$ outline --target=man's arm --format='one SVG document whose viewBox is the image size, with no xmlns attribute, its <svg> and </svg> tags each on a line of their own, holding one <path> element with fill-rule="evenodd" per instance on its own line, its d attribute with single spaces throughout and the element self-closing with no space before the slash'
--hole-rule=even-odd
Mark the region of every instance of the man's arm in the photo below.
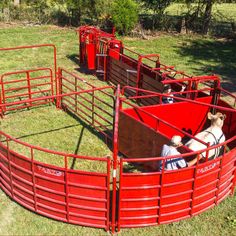
<svg viewBox="0 0 236 236">
<path fill-rule="evenodd" d="M 198 159 L 198 155 L 197 154 L 196 158 L 195 158 L 192 160 L 187 162 L 188 167 L 192 166 L 196 164 Z M 200 155 L 199 160 L 202 158 L 202 155 Z"/>
</svg>

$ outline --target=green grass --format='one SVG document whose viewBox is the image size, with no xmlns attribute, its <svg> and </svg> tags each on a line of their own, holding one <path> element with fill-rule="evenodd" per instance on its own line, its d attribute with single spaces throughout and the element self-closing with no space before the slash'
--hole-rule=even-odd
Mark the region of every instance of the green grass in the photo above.
<svg viewBox="0 0 236 236">
<path fill-rule="evenodd" d="M 28 111 L 28 110 L 12 114 L 7 115 L 2 122 L 1 126 L 1 130 L 9 135 L 27 143 L 44 148 L 61 152 L 68 154 L 73 154 L 85 156 L 105 157 L 112 154 L 101 138 L 99 138 L 95 130 L 73 118 L 61 110 L 56 109 L 55 106 L 44 106 L 46 107 L 35 108 Z M 60 155 L 55 155 L 36 150 L 34 153 L 34 159 L 49 164 L 64 167 L 64 157 Z M 77 160 L 75 163 L 74 169 L 80 168 L 82 164 L 83 169 L 91 171 L 101 171 L 105 173 L 106 169 L 104 165 L 98 165 L 98 162 Z M 15 151 L 30 158 L 30 148 L 27 148 L 20 144 L 16 144 L 15 142 L 10 142 L 9 148 Z M 72 166 L 73 159 L 69 157 L 69 166 Z"/>
<path fill-rule="evenodd" d="M 177 69 L 186 71 L 186 73 L 197 75 L 208 73 L 219 73 L 223 78 L 223 85 L 230 88 L 232 92 L 236 91 L 235 87 L 236 69 L 236 41 L 219 40 L 197 36 L 165 35 L 160 35 L 159 37 L 148 40 L 133 39 L 127 38 L 123 39 L 126 46 L 143 54 L 152 53 L 160 53 L 162 62 L 169 65 L 174 65 Z M 109 154 L 110 152 L 101 140 L 87 127 L 83 128 L 82 124 L 65 113 L 50 106 L 12 114 L 5 117 L 1 125 L 1 129 L 24 141 L 47 148 L 59 150 L 63 152 L 103 156 Z M 12 201 L 1 191 L 0 194 L 0 235 L 107 235 L 107 233 L 103 230 L 66 224 L 42 217 L 27 210 Z M 127 235 L 236 235 L 236 196 L 224 200 L 219 206 L 200 215 L 184 221 L 156 227 L 150 227 L 135 229 L 123 229 L 120 234 Z M 52 43 L 57 46 L 58 58 L 58 65 L 78 74 L 79 67 L 76 63 L 76 54 L 78 54 L 78 44 L 76 35 L 74 29 L 51 27 L 53 26 L 41 26 L 39 27 L 16 27 L 0 29 L 0 47 L 12 47 L 20 45 L 27 45 L 47 43 Z M 0 55 L 0 73 L 13 70 L 31 67 L 35 68 L 45 64 L 49 64 L 48 59 L 52 60 L 50 50 L 38 50 L 33 50 L 33 55 L 28 52 L 7 55 L 6 53 Z M 94 85 L 104 84 L 91 76 L 79 74 L 85 77 Z M 83 132 L 82 139 L 77 150 L 79 138 Z"/>
<path fill-rule="evenodd" d="M 163 64 L 175 66 L 175 70 L 183 71 L 190 75 L 205 75 L 218 74 L 222 79 L 222 86 L 232 92 L 236 91 L 235 85 L 236 79 L 236 40 L 215 39 L 196 35 L 172 35 L 164 34 L 156 38 L 151 38 L 148 40 L 144 40 L 128 38 L 123 38 L 125 45 L 129 48 L 142 54 L 146 54 L 155 53 L 160 54 L 160 60 Z"/>
</svg>

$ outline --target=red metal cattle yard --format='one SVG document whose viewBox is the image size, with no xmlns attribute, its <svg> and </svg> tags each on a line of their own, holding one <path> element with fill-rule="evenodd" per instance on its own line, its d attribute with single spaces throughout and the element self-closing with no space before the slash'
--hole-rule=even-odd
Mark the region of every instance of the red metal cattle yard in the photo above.
<svg viewBox="0 0 236 236">
<path fill-rule="evenodd" d="M 36 48 L 51 48 L 54 60 L 51 67 L 12 71 L 0 75 L 1 86 L 0 97 L 0 114 L 3 119 L 10 112 L 47 104 L 51 104 L 88 124 L 104 137 L 104 141 L 111 146 L 113 155 L 104 157 L 83 156 L 54 151 L 26 143 L 1 131 L 0 154 L 0 187 L 11 199 L 32 211 L 50 218 L 73 224 L 101 228 L 114 233 L 122 228 L 152 226 L 169 223 L 192 217 L 217 205 L 229 195 L 233 195 L 236 183 L 236 96 L 223 89 L 218 76 L 191 76 L 177 70 L 173 67 L 161 64 L 159 54 L 142 55 L 128 49 L 112 34 L 106 33 L 94 27 L 86 26 L 78 28 L 80 54 L 80 63 L 104 81 L 104 86 L 96 87 L 88 81 L 64 69 L 57 67 L 56 47 L 51 44 L 24 46 L 12 48 L 0 48 L 0 52 L 17 52 L 24 49 L 30 51 Z M 162 146 L 170 141 L 172 135 L 179 135 L 184 140 L 195 139 L 205 145 L 205 150 L 194 151 L 184 145 L 179 150 L 182 158 L 189 160 L 198 157 L 196 165 L 176 170 L 165 170 L 166 157 L 161 157 Z M 194 136 L 210 125 L 207 116 L 209 112 L 213 114 L 220 112 L 226 116 L 222 130 L 226 138 L 224 142 L 216 143 L 212 146 L 202 140 L 198 140 Z M 71 169 L 69 163 L 72 159 L 87 160 L 104 165 L 104 171 L 95 170 Z M 39 151 L 42 156 L 51 155 L 63 162 L 62 166 L 36 160 L 35 156 Z M 164 89 L 167 84 L 171 85 L 174 96 L 174 103 L 163 105 Z M 22 145 L 27 152 L 28 156 L 18 152 L 14 145 Z M 223 151 L 213 159 L 208 153 L 219 148 Z M 184 92 L 179 92 L 183 85 L 187 86 Z M 202 152 L 206 152 L 206 158 L 200 158 Z M 130 166 L 138 171 L 129 171 Z M 158 168 L 158 162 L 164 168 Z"/>
</svg>

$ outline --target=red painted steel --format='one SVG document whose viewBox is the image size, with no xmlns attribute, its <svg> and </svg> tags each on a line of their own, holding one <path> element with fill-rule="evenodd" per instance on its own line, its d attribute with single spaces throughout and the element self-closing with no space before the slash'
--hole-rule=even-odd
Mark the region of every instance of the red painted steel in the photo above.
<svg viewBox="0 0 236 236">
<path fill-rule="evenodd" d="M 172 104 L 142 107 L 138 107 L 127 101 L 127 97 L 121 100 L 127 104 L 123 107 L 131 106 L 121 110 L 122 114 L 133 118 L 135 122 L 140 122 L 144 125 L 153 129 L 161 135 L 170 139 L 173 134 L 180 134 L 182 137 L 187 134 L 191 139 L 193 136 L 183 131 L 191 128 L 193 135 L 201 130 L 206 120 L 206 114 L 210 108 L 215 107 L 220 111 L 220 107 L 228 117 L 225 121 L 224 131 L 229 140 L 220 145 L 231 147 L 230 151 L 226 152 L 220 157 L 214 160 L 199 163 L 195 166 L 174 171 L 155 171 L 149 171 L 149 173 L 134 173 L 124 172 L 128 168 L 123 163 L 139 163 L 155 162 L 162 161 L 164 167 L 164 157 L 149 158 L 137 158 L 121 159 L 119 195 L 118 228 L 149 226 L 172 222 L 191 217 L 204 211 L 220 203 L 224 198 L 233 193 L 235 185 L 235 177 L 236 149 L 235 145 L 236 135 L 236 128 L 231 126 L 231 122 L 236 120 L 236 110 L 229 106 L 225 106 L 223 101 L 219 100 L 217 105 L 212 105 L 210 96 L 196 99 L 195 101 L 185 99 L 181 102 Z M 132 128 L 125 126 L 125 122 L 121 122 L 119 132 L 126 128 L 127 140 L 136 140 L 132 135 Z M 194 110 L 195 115 L 188 118 L 186 111 Z M 186 158 L 195 154 L 189 151 L 181 156 Z M 130 141 L 128 145 L 131 151 L 135 148 Z M 162 94 L 156 94 L 156 96 L 162 96 Z M 119 140 L 121 146 L 123 141 Z M 144 138 L 149 139 L 146 135 Z M 149 92 L 153 95 L 155 93 Z"/>
<path fill-rule="evenodd" d="M 102 158 L 78 156 L 59 152 L 55 152 L 28 144 L 15 139 L 0 131 L 2 138 L 5 138 L 7 143 L 0 142 L 1 187 L 11 198 L 27 208 L 38 213 L 49 217 L 55 219 L 70 223 L 88 226 L 103 228 L 109 230 L 109 196 L 110 158 Z M 91 172 L 80 170 L 73 170 L 68 167 L 68 158 L 91 160 L 95 162 L 102 162 L 106 163 L 106 168 L 103 173 L 97 172 Z M 64 167 L 60 167 L 44 163 L 34 160 L 34 151 L 41 151 L 43 156 L 49 153 L 56 154 L 55 158 L 64 158 Z M 11 145 L 15 143 L 19 144 L 30 150 L 31 156 L 29 157 L 22 154 L 18 154 Z"/>
<path fill-rule="evenodd" d="M 89 68 L 87 69 L 93 70 L 97 69 L 97 68 L 96 62 L 98 54 L 100 56 L 103 54 L 107 54 L 107 44 L 116 37 L 114 35 L 114 30 L 112 34 L 111 34 L 104 32 L 97 28 L 92 26 L 81 26 L 77 31 L 79 37 L 80 47 L 80 62 L 81 64 L 85 64 Z M 110 45 L 113 46 L 112 42 Z"/>
<path fill-rule="evenodd" d="M 0 78 L 1 84 L 1 98 L 2 96 L 1 103 L 4 104 L 8 104 L 15 101 L 19 100 L 21 101 L 30 100 L 34 98 L 44 97 L 46 95 L 51 96 L 49 95 L 54 95 L 53 74 L 52 70 L 49 68 L 39 68 L 41 69 L 29 70 L 19 71 L 8 73 L 2 74 Z M 53 102 L 53 100 L 48 100 L 42 101 L 39 103 L 34 103 L 30 102 L 26 105 L 20 106 L 13 105 L 8 109 L 9 105 L 6 107 L 2 107 L 3 111 L 5 112 L 17 109 L 27 108 L 29 107 L 36 106 Z M 32 76 L 30 75 L 37 72 L 41 72 L 44 75 Z M 17 78 L 20 74 L 21 79 Z"/>
<path fill-rule="evenodd" d="M 86 65 L 87 58 L 91 56 L 91 53 L 86 50 L 86 45 L 93 44 L 97 52 L 92 54 L 93 66 L 96 60 L 102 64 L 102 69 L 95 67 L 99 73 L 103 72 L 104 80 L 113 82 L 115 84 L 121 84 L 122 87 L 126 85 L 158 92 L 163 92 L 163 85 L 160 81 L 179 78 L 192 78 L 183 72 L 177 71 L 173 67 L 162 64 L 158 54 L 141 55 L 123 46 L 122 42 L 116 39 L 114 35 L 108 34 L 95 27 L 87 26 L 82 26 L 77 31 L 79 37 L 80 53 L 80 63 L 85 65 L 89 70 L 88 61 Z M 145 58 L 148 63 L 154 64 L 153 68 L 141 61 Z M 182 84 L 176 82 L 175 89 L 180 89 Z M 101 61 L 101 56 L 105 59 Z M 157 58 L 157 60 L 153 60 L 152 58 Z M 156 101 L 152 101 L 152 103 L 156 103 Z"/>
<path fill-rule="evenodd" d="M 114 232 L 126 227 L 139 227 L 169 223 L 194 216 L 218 204 L 226 197 L 234 192 L 236 181 L 236 97 L 220 87 L 219 76 L 203 76 L 193 77 L 161 63 L 158 54 L 146 55 L 141 55 L 124 47 L 121 41 L 117 40 L 114 35 L 103 32 L 97 28 L 89 26 L 79 28 L 78 33 L 80 40 L 80 63 L 85 65 L 90 69 L 98 69 L 97 73 L 103 74 L 105 80 L 120 85 L 117 90 L 112 86 L 104 86 L 99 88 L 65 69 L 57 68 L 56 61 L 56 49 L 54 45 L 47 44 L 4 49 L 0 50 L 11 50 L 26 49 L 45 46 L 54 48 L 54 61 L 53 68 L 43 68 L 7 73 L 1 76 L 0 110 L 2 117 L 5 111 L 23 108 L 27 106 L 38 105 L 44 101 L 55 101 L 55 106 L 70 112 L 94 128 L 113 144 L 113 157 L 94 157 L 73 155 L 45 149 L 24 143 L 0 131 L 1 140 L 0 145 L 0 187 L 9 196 L 20 204 L 33 211 L 51 218 L 70 223 L 101 228 Z M 227 138 L 225 142 L 202 150 L 207 152 L 211 149 L 223 145 L 224 151 L 222 155 L 216 159 L 203 162 L 198 160 L 195 166 L 175 171 L 160 171 L 148 168 L 158 162 L 164 167 L 166 158 L 160 157 L 161 144 L 166 143 L 174 133 L 191 138 L 203 128 L 206 122 L 206 115 L 208 111 L 220 111 L 226 114 L 223 131 Z M 68 168 L 71 159 L 91 160 L 98 163 L 103 162 L 106 166 L 103 171 L 88 171 Z M 175 103 L 162 105 L 163 90 L 165 84 L 170 84 L 174 92 Z M 36 157 L 39 150 L 42 156 L 52 154 L 63 162 L 62 167 L 38 161 Z M 135 164 L 147 168 L 146 172 L 128 173 L 126 163 Z M 182 158 L 191 158 L 201 152 L 193 152 L 185 146 L 181 148 Z M 37 97 L 34 89 L 42 86 L 50 86 L 49 90 Z M 28 154 L 19 152 L 15 149 L 13 144 L 23 145 Z M 136 149 L 141 147 L 149 151 L 129 156 Z M 37 77 L 31 76 L 36 70 L 49 73 Z M 23 78 L 10 80 L 8 79 L 15 74 L 24 74 Z M 153 144 L 157 139 L 159 146 L 151 153 Z M 182 93 L 178 92 L 182 85 L 187 85 L 186 91 Z M 36 85 L 32 81 L 49 79 Z M 118 153 L 126 154 L 128 158 L 119 157 Z M 230 98 L 231 102 L 223 100 L 225 95 Z M 26 97 L 21 101 L 13 101 L 22 96 Z M 190 110 L 194 110 L 195 115 L 189 114 Z M 151 141 L 145 134 L 150 134 Z M 131 128 L 140 127 L 138 131 Z M 20 88 L 19 83 L 25 83 Z M 52 76 L 54 70 L 56 77 Z M 20 91 L 25 88 L 25 92 Z"/>
<path fill-rule="evenodd" d="M 118 227 L 137 227 L 155 225 L 172 222 L 191 217 L 216 205 L 231 193 L 232 189 L 235 169 L 235 148 L 234 155 L 228 153 L 217 159 L 188 168 L 175 171 L 168 171 L 145 173 L 124 173 L 124 162 L 132 163 L 139 162 L 146 162 L 148 159 L 122 159 L 121 161 L 119 194 L 120 198 Z M 158 157 L 152 160 L 158 161 Z"/>
<path fill-rule="evenodd" d="M 53 151 L 34 146 L 20 141 L 0 131 L 1 140 L 0 145 L 0 187 L 15 201 L 29 209 L 35 212 L 48 217 L 70 223 L 88 226 L 103 228 L 108 231 L 110 227 L 110 175 L 111 161 L 109 157 L 97 158 L 99 157 L 80 156 Z M 89 86 L 85 88 L 73 85 L 72 89 L 65 91 L 62 88 L 66 80 L 70 82 L 69 73 L 64 70 L 59 68 L 55 82 L 52 70 L 57 68 L 54 62 L 54 68 L 40 68 L 32 70 L 25 70 L 7 73 L 1 75 L 1 96 L 0 111 L 6 111 L 39 105 L 43 101 L 55 101 L 58 108 L 63 107 L 65 99 L 75 96 L 82 97 L 87 94 L 91 95 L 90 103 L 93 108 L 92 113 L 94 117 L 94 122 L 93 126 L 97 126 L 100 121 L 98 118 L 102 112 L 109 114 L 113 112 L 113 103 L 109 104 L 108 98 L 113 102 L 114 87 L 110 86 L 105 86 L 98 88 L 91 85 L 77 76 L 71 75 L 76 83 L 79 81 Z M 69 168 L 69 159 L 75 159 L 90 160 L 98 163 L 103 161 L 106 166 L 103 172 L 96 171 L 74 170 Z M 61 167 L 37 161 L 34 156 L 40 151 L 41 155 L 53 154 L 55 158 L 63 159 L 65 164 Z M 51 45 L 35 45 L 4 49 L 0 50 L 10 50 L 53 46 Z M 15 148 L 14 143 L 25 147 L 26 153 L 20 154 Z M 35 89 L 42 88 L 42 86 L 49 86 L 48 90 L 45 89 L 38 93 Z M 111 115 L 109 120 L 104 119 L 112 128 L 113 124 Z M 103 100 L 98 97 L 99 93 L 106 95 L 106 100 Z M 100 113 L 96 117 L 94 114 L 98 109 Z M 42 74 L 39 76 L 32 76 L 38 72 Z M 16 75 L 20 75 L 21 78 L 11 78 Z M 13 96 L 8 94 L 14 92 Z M 87 106 L 85 110 L 90 110 Z"/>
<path fill-rule="evenodd" d="M 112 199 L 112 206 L 113 204 L 112 213 L 112 220 L 111 224 L 112 228 L 112 233 L 115 233 L 116 223 L 116 216 L 117 208 L 116 210 L 117 194 L 117 168 L 119 163 L 117 162 L 120 161 L 116 158 L 118 158 L 118 126 L 119 118 L 120 100 L 120 86 L 118 85 L 116 93 L 115 116 L 114 114 L 114 123 L 113 142 L 113 173 L 112 180 L 113 184 Z"/>
<path fill-rule="evenodd" d="M 38 68 L 34 70 L 30 70 L 26 71 L 26 70 L 10 72 L 5 74 L 1 75 L 1 89 L 0 100 L 1 104 L 5 102 L 5 98 L 6 92 L 12 92 L 18 90 L 13 88 L 8 91 L 6 91 L 4 84 L 9 84 L 7 85 L 14 83 L 24 82 L 24 78 L 23 80 L 16 79 L 8 82 L 3 82 L 4 77 L 13 75 L 26 73 L 26 77 L 27 85 L 26 85 L 21 88 L 18 87 L 19 91 L 21 89 L 28 89 L 28 92 L 26 93 L 21 94 L 21 96 L 29 96 L 29 98 L 34 94 L 36 94 L 41 93 L 40 92 L 31 92 L 32 87 L 33 85 L 35 91 L 35 87 L 39 87 L 45 85 L 49 85 L 50 89 L 47 88 L 45 91 L 41 91 L 42 94 L 44 92 L 51 94 L 52 95 L 54 94 L 54 90 L 57 95 L 58 93 L 57 84 L 56 80 L 57 66 L 57 56 L 56 49 L 55 45 L 51 44 L 41 44 L 37 45 L 23 46 L 4 48 L 0 48 L 0 52 L 9 51 L 28 50 L 36 48 L 52 48 L 53 50 L 53 61 L 51 64 L 51 68 Z M 34 77 L 34 78 L 30 77 L 30 73 L 36 72 L 43 71 L 45 72 L 45 74 L 47 70 L 48 72 L 49 73 L 43 76 Z M 43 82 L 43 79 L 49 79 L 49 80 L 48 84 L 44 82 L 42 84 L 38 84 L 37 86 L 30 84 L 34 80 L 42 80 Z M 33 105 L 31 104 L 27 104 L 29 105 L 19 107 L 17 108 L 9 108 L 8 111 L 18 109 L 25 108 Z M 2 116 L 5 110 L 4 106 L 3 108 L 2 106 L 1 116 Z M 7 97 L 10 98 L 15 98 L 18 96 L 13 96 L 11 97 Z M 48 102 L 43 103 L 42 101 L 42 105 Z"/>
<path fill-rule="evenodd" d="M 62 94 L 75 91 L 81 91 L 85 90 L 83 87 L 86 87 L 87 92 L 72 94 L 68 96 L 65 96 L 62 98 L 61 105 L 63 109 L 69 110 L 85 121 L 96 129 L 106 137 L 106 139 L 112 139 L 113 116 L 114 102 L 114 87 L 110 86 L 105 86 L 98 89 L 93 85 L 85 80 L 80 78 L 76 74 L 71 73 L 64 69 L 61 69 L 61 75 L 60 79 L 61 91 Z"/>
</svg>

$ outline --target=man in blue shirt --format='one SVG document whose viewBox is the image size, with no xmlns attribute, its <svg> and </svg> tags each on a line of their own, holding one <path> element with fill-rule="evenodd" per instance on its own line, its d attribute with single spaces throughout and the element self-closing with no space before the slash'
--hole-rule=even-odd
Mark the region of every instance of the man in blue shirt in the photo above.
<svg viewBox="0 0 236 236">
<path fill-rule="evenodd" d="M 170 144 L 168 145 L 164 144 L 162 149 L 161 156 L 163 157 L 167 157 L 172 156 L 181 155 L 177 148 L 183 145 L 181 141 L 181 137 L 177 135 L 174 135 L 171 139 Z M 190 166 L 193 166 L 197 161 L 197 157 L 192 160 L 188 162 L 184 159 L 181 157 L 177 157 L 175 158 L 169 158 L 165 159 L 165 170 L 175 170 Z M 162 169 L 162 163 L 161 161 L 160 169 Z"/>
</svg>

